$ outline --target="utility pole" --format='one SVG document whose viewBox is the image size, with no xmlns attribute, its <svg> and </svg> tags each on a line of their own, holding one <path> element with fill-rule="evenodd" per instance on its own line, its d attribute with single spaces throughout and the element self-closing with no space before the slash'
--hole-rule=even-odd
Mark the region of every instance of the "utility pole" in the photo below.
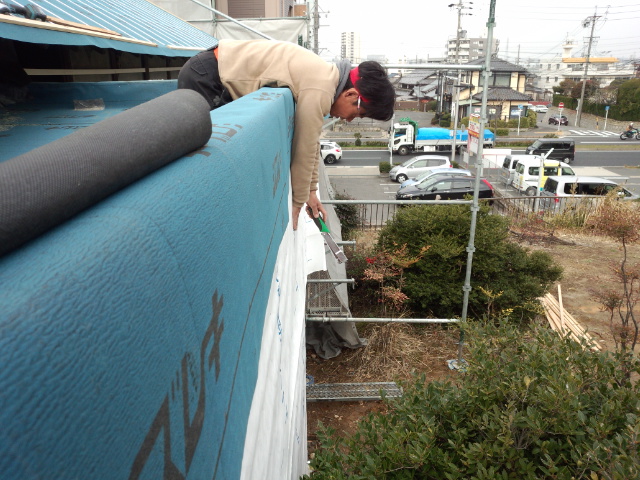
<svg viewBox="0 0 640 480">
<path fill-rule="evenodd" d="M 451 105 L 453 116 L 453 138 L 451 156 L 451 164 L 455 159 L 457 144 L 457 129 L 459 105 L 459 96 L 461 77 L 461 71 L 458 69 L 457 76 L 457 80 L 452 93 L 456 93 L 452 97 L 452 105 Z M 462 10 L 466 8 L 471 9 L 473 8 L 463 5 L 463 0 L 459 0 L 457 4 L 450 4 L 449 7 L 455 7 L 458 11 L 458 20 L 456 38 L 456 47 L 455 64 L 459 64 L 460 42 L 462 32 L 461 23 Z M 474 2 L 467 2 L 471 4 Z M 471 15 L 469 12 L 467 15 Z"/>
<path fill-rule="evenodd" d="M 593 39 L 594 30 L 597 19 L 600 18 L 597 14 L 597 6 L 592 17 L 587 17 L 583 23 L 583 27 L 588 27 L 591 23 L 591 30 L 587 52 L 585 60 L 585 65 L 582 84 L 581 91 L 580 101 L 578 107 L 576 119 L 576 126 L 580 127 L 586 86 L 588 70 Z"/>
<path fill-rule="evenodd" d="M 319 48 L 318 35 L 320 26 L 319 23 L 319 19 L 318 0 L 314 0 L 313 27 L 314 32 L 313 39 L 314 37 L 313 46 L 313 52 L 318 55 L 319 52 Z"/>
</svg>

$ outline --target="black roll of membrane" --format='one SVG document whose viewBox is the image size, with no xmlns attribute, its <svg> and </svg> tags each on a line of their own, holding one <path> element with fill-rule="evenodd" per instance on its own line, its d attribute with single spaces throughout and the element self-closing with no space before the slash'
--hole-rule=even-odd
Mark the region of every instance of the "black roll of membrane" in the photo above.
<svg viewBox="0 0 640 480">
<path fill-rule="evenodd" d="M 201 95 L 191 90 L 176 90 L 140 105 L 0 164 L 0 256 L 5 255 L 119 190 L 207 143 L 212 131 L 209 105 Z"/>
</svg>

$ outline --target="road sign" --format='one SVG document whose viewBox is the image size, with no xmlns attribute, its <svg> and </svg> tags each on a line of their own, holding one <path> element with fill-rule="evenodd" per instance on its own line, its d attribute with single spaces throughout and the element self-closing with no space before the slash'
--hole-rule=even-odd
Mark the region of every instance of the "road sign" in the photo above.
<svg viewBox="0 0 640 480">
<path fill-rule="evenodd" d="M 472 152 L 477 154 L 479 146 L 480 128 L 480 115 L 472 114 L 469 119 L 468 130 L 468 150 Z"/>
<path fill-rule="evenodd" d="M 610 108 L 611 107 L 607 105 L 606 107 L 605 105 L 605 111 L 608 111 Z"/>
<path fill-rule="evenodd" d="M 523 109 L 523 105 L 521 104 L 519 104 L 518 107 L 519 110 L 522 110 Z"/>
<path fill-rule="evenodd" d="M 560 102 L 558 106 L 560 109 L 564 108 L 564 103 L 562 102 Z"/>
</svg>

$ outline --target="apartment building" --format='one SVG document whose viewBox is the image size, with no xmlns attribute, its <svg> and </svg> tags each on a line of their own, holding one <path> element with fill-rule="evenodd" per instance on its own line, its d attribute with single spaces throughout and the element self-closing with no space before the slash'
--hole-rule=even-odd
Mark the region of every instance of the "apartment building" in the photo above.
<svg viewBox="0 0 640 480">
<path fill-rule="evenodd" d="M 361 43 L 360 34 L 356 32 L 342 32 L 341 37 L 341 58 L 349 60 L 355 64 L 361 62 Z"/>
<path fill-rule="evenodd" d="M 482 37 L 468 38 L 464 36 L 458 40 L 456 37 L 448 39 L 446 47 L 446 57 L 445 61 L 448 63 L 456 63 L 456 52 L 459 52 L 457 64 L 462 64 L 485 57 L 488 49 L 488 43 L 487 39 Z M 498 52 L 499 40 L 494 38 L 492 41 L 491 55 L 495 55 Z"/>
</svg>

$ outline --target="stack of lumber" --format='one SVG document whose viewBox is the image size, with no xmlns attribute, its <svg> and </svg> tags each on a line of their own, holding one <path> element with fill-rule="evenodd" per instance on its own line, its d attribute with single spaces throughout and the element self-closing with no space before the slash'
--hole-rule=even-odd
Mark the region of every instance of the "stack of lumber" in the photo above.
<svg viewBox="0 0 640 480">
<path fill-rule="evenodd" d="M 559 296 L 558 300 L 549 293 L 539 299 L 544 308 L 546 317 L 552 329 L 558 332 L 562 335 L 569 335 L 569 337 L 578 342 L 585 341 L 589 348 L 595 351 L 603 349 L 592 336 L 563 308 L 560 287 L 558 289 Z"/>
</svg>

